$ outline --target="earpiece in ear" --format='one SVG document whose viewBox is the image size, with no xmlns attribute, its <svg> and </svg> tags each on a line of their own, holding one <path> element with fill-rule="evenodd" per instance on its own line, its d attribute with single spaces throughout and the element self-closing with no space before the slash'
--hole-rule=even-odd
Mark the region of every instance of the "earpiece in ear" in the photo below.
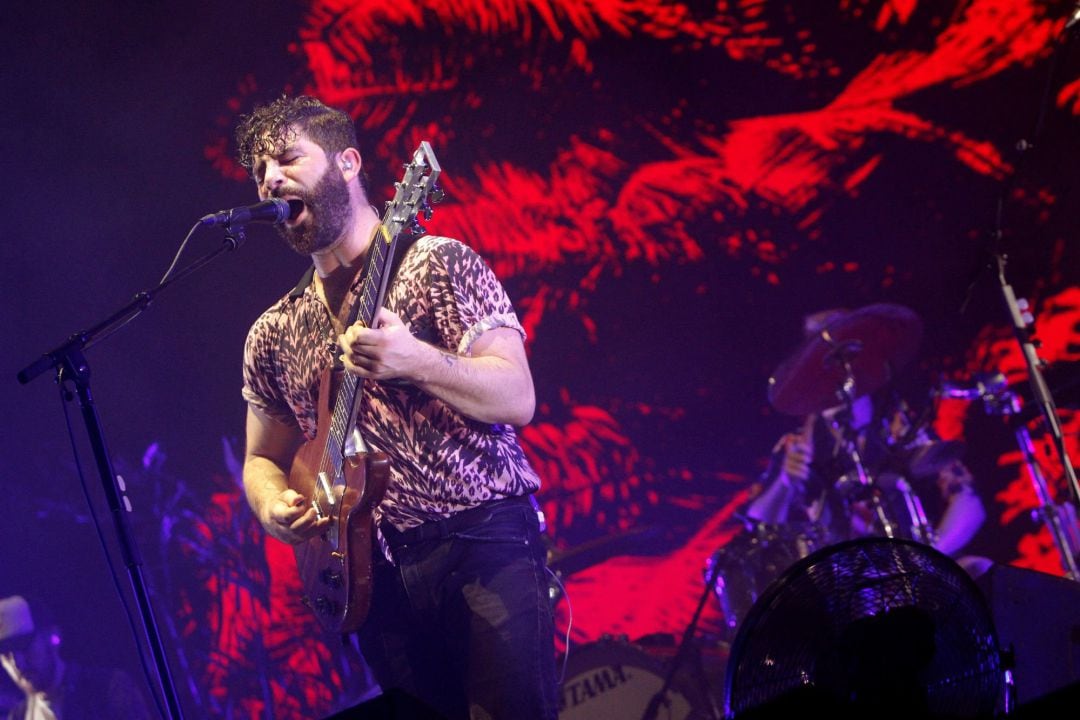
<svg viewBox="0 0 1080 720">
<path fill-rule="evenodd" d="M 346 160 L 347 161 L 343 161 L 342 165 L 342 169 L 346 171 L 351 170 L 353 166 L 351 162 Z"/>
</svg>

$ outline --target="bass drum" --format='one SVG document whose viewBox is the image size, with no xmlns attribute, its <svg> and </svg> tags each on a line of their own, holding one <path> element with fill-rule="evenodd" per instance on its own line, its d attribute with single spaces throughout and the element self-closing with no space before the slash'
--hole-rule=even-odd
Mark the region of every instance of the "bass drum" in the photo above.
<svg viewBox="0 0 1080 720">
<path fill-rule="evenodd" d="M 559 720 L 640 720 L 664 682 L 667 670 L 664 662 L 626 641 L 604 639 L 578 647 L 572 646 L 566 662 L 565 678 L 559 689 Z M 703 720 L 708 717 L 696 693 L 677 672 L 667 695 L 667 702 L 660 704 L 655 720 Z"/>
</svg>

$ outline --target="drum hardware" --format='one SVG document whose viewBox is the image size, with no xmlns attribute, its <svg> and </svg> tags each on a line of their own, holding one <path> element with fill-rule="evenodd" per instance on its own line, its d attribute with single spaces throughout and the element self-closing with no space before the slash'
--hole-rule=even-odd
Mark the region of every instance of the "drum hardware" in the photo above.
<svg viewBox="0 0 1080 720">
<path fill-rule="evenodd" d="M 855 389 L 856 388 L 853 362 L 856 357 L 850 355 L 850 346 L 838 346 L 834 352 L 826 354 L 826 358 L 833 358 L 844 367 L 844 377 L 836 394 L 843 402 L 844 409 L 833 418 L 834 428 L 839 431 L 845 451 L 854 467 L 859 486 L 864 489 L 872 511 L 883 534 L 889 538 L 895 538 L 895 530 L 882 502 L 880 494 L 874 486 L 874 481 L 864 463 L 858 442 L 858 434 L 851 421 L 854 415 Z M 822 331 L 822 337 L 828 336 L 828 329 Z"/>
<path fill-rule="evenodd" d="M 884 387 L 901 367 L 911 360 L 922 337 L 923 325 L 917 314 L 904 306 L 880 303 L 840 314 L 803 343 L 769 378 L 768 397 L 774 408 L 786 414 L 805 415 L 840 407 L 830 421 L 842 441 L 844 452 L 852 463 L 858 486 L 862 488 L 878 526 L 886 537 L 895 537 L 895 530 L 863 459 L 853 421 L 855 401 Z"/>
<path fill-rule="evenodd" d="M 909 474 L 915 478 L 923 478 L 934 477 L 940 472 L 947 469 L 956 462 L 962 459 L 966 451 L 965 443 L 958 441 L 936 441 L 924 445 L 907 448 L 908 458 L 906 462 Z"/>
<path fill-rule="evenodd" d="M 910 528 L 913 539 L 931 546 L 935 544 L 936 539 L 933 526 L 929 523 L 920 499 L 908 481 L 902 477 L 898 477 L 895 484 L 896 489 L 900 492 L 909 516 L 913 520 Z"/>
<path fill-rule="evenodd" d="M 734 636 L 739 625 L 761 593 L 791 565 L 827 544 L 829 531 L 823 524 L 803 522 L 778 525 L 752 521 L 745 518 L 746 531 L 736 536 L 723 547 L 714 552 L 706 562 L 703 574 L 707 585 L 713 577 L 712 591 L 719 604 L 724 626 L 723 638 L 729 642 Z"/>
<path fill-rule="evenodd" d="M 559 720 L 636 719 L 647 705 L 658 689 L 665 685 L 665 663 L 639 646 L 630 643 L 624 636 L 616 638 L 606 635 L 599 640 L 575 649 L 568 659 L 565 680 L 561 683 L 558 706 Z M 663 717 L 675 720 L 706 720 L 699 709 L 706 703 L 683 675 L 675 679 L 666 690 L 666 711 Z"/>
<path fill-rule="evenodd" d="M 1034 406 L 1038 408 L 1045 424 L 1045 429 L 1053 444 L 1063 471 L 1063 476 L 1072 502 L 1080 506 L 1080 483 L 1065 444 L 1063 429 L 1051 391 L 1043 371 L 1044 361 L 1038 356 L 1037 342 L 1030 327 L 1035 321 L 1027 299 L 1018 298 L 1006 276 L 1007 254 L 997 246 L 990 251 L 996 266 L 996 277 L 1012 326 L 1014 336 L 1020 348 L 1028 373 L 1028 383 Z M 1030 473 L 1040 501 L 1043 517 L 1057 544 L 1063 566 L 1071 579 L 1080 582 L 1080 570 L 1077 566 L 1076 547 L 1063 527 L 1060 509 L 1054 503 L 1041 473 Z M 1015 423 L 1015 433 L 1029 469 L 1036 468 L 1029 435 L 1022 423 Z M 996 237 L 1002 237 L 1000 225 Z M 1025 142 L 1025 148 L 1036 146 Z M 999 202 L 1003 202 L 1004 192 Z"/>
<path fill-rule="evenodd" d="M 804 342 L 789 358 L 779 365 L 768 381 L 768 398 L 773 407 L 782 413 L 799 416 L 822 411 L 836 406 L 839 400 L 837 390 L 846 386 L 846 392 L 853 399 L 870 394 L 885 386 L 899 369 L 913 357 L 922 336 L 922 322 L 912 310 L 899 305 L 880 303 L 842 314 Z"/>
<path fill-rule="evenodd" d="M 659 533 L 659 527 L 646 525 L 614 535 L 599 537 L 569 548 L 557 548 L 547 534 L 543 536 L 547 550 L 547 568 L 550 576 L 549 587 L 549 596 L 553 606 L 566 595 L 563 579 L 575 573 L 619 555 L 639 553 L 648 550 L 652 545 Z"/>
<path fill-rule="evenodd" d="M 1022 404 L 1019 397 L 1005 387 L 999 385 L 991 393 L 980 393 L 977 397 L 983 401 L 984 411 L 988 414 L 1008 417 L 1040 506 L 1033 512 L 1034 520 L 1043 522 L 1050 532 L 1059 554 L 1064 571 L 1073 580 L 1080 581 L 1080 569 L 1078 565 L 1080 549 L 1075 508 L 1069 504 L 1059 505 L 1055 503 L 1036 456 L 1033 442 L 1022 415 Z"/>
<path fill-rule="evenodd" d="M 706 585 L 709 585 L 709 579 L 712 578 L 712 589 L 718 601 L 728 637 L 733 637 L 739 622 L 743 616 L 742 607 L 737 611 L 733 603 L 737 595 L 745 595 L 744 601 L 747 610 L 756 601 L 759 590 L 751 578 L 740 577 L 750 581 L 743 587 L 736 587 L 735 579 L 724 576 L 724 559 L 726 555 L 725 548 L 715 551 L 706 563 L 705 571 Z M 741 564 L 746 562 L 745 556 L 740 558 Z M 730 582 L 734 587 L 729 587 Z"/>
<path fill-rule="evenodd" d="M 886 441 L 895 454 L 897 464 L 909 478 L 931 478 L 963 458 L 967 446 L 961 441 L 942 441 L 931 425 L 935 411 L 932 404 L 923 410 L 919 417 L 913 421 L 909 416 L 911 410 L 906 402 L 900 400 L 898 410 L 891 419 L 887 431 Z M 949 386 L 945 389 L 930 393 L 943 397 L 967 397 L 971 389 Z M 997 385 L 997 378 L 987 378 L 978 382 L 976 392 L 981 393 Z M 1004 376 L 999 376 L 1003 383 Z"/>
<path fill-rule="evenodd" d="M 671 707 L 672 700 L 671 695 L 674 678 L 684 663 L 691 660 L 693 672 L 699 683 L 702 695 L 707 706 L 709 720 L 723 720 L 723 715 L 709 686 L 699 650 L 693 641 L 701 614 L 708 598 L 712 592 L 718 576 L 718 569 L 714 565 L 705 581 L 703 591 L 689 623 L 684 632 L 674 657 L 669 664 L 660 687 L 651 698 L 640 720 L 656 720 L 661 706 Z"/>
<path fill-rule="evenodd" d="M 643 525 L 620 533 L 592 539 L 569 548 L 559 548 L 549 545 L 547 557 L 548 567 L 558 573 L 560 577 L 565 577 L 619 555 L 624 555 L 647 552 L 658 537 L 661 531 L 659 526 Z"/>
<path fill-rule="evenodd" d="M 904 501 L 907 516 L 911 519 L 910 538 L 935 547 L 937 541 L 936 530 L 928 520 L 921 501 L 911 484 L 910 479 L 937 479 L 940 473 L 948 471 L 961 461 L 966 451 L 966 444 L 960 441 L 943 441 L 931 426 L 935 410 L 932 405 L 926 408 L 916 420 L 912 420 L 909 405 L 901 400 L 897 411 L 889 421 L 886 442 L 892 450 L 892 464 L 899 472 L 892 485 Z M 1004 382 L 1004 376 L 997 375 L 980 378 L 973 388 L 947 387 L 933 394 L 956 397 L 972 392 L 984 395 Z"/>
</svg>

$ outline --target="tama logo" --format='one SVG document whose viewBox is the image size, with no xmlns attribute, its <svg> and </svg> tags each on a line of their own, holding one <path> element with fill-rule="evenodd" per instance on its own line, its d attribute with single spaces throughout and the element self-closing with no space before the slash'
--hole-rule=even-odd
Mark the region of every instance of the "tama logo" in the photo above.
<svg viewBox="0 0 1080 720">
<path fill-rule="evenodd" d="M 630 682 L 632 677 L 621 664 L 602 667 L 590 673 L 578 676 L 571 682 L 564 684 L 559 700 L 559 711 L 573 708 Z"/>
</svg>

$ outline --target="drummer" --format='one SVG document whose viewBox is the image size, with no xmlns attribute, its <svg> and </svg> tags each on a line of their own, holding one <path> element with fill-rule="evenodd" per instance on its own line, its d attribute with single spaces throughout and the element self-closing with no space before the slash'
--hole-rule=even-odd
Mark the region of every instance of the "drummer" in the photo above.
<svg viewBox="0 0 1080 720">
<path fill-rule="evenodd" d="M 959 561 L 963 550 L 983 524 L 987 513 L 974 487 L 972 474 L 954 449 L 959 445 L 927 442 L 911 443 L 914 428 L 903 403 L 878 402 L 886 407 L 876 409 L 874 394 L 855 397 L 848 408 L 845 404 L 805 415 L 799 429 L 783 435 L 773 447 L 771 463 L 760 478 L 761 492 L 751 502 L 745 514 L 753 521 L 782 527 L 811 525 L 826 529 L 826 545 L 859 536 L 888 535 L 926 542 Z M 845 309 L 831 309 L 804 317 L 804 334 L 811 338 L 849 314 Z M 854 439 L 859 458 L 882 500 L 882 510 L 876 513 L 868 494 L 871 490 L 860 483 L 848 443 Z M 931 500 L 931 507 L 923 508 L 919 491 Z M 977 574 L 978 559 L 971 558 L 969 570 Z M 968 566 L 969 559 L 964 558 L 960 564 Z M 917 488 L 911 484 L 923 481 Z"/>
</svg>

